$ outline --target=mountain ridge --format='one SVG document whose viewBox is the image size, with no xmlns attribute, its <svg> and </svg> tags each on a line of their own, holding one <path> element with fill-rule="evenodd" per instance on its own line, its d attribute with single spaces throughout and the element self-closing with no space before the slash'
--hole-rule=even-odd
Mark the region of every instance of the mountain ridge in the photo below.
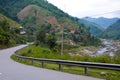
<svg viewBox="0 0 120 80">
<path fill-rule="evenodd" d="M 100 36 L 103 38 L 112 39 L 118 40 L 116 39 L 120 40 L 120 19 L 118 20 L 107 28 Z"/>
<path fill-rule="evenodd" d="M 89 30 L 92 34 L 96 36 L 103 32 L 104 29 L 99 25 L 93 22 L 89 22 L 89 21 L 83 19 L 79 19 L 79 23 L 83 24 L 88 30 L 89 28 Z"/>
<path fill-rule="evenodd" d="M 118 20 L 120 18 L 109 18 L 101 17 L 97 18 L 85 17 L 86 18 L 82 18 L 91 22 L 93 22 L 99 25 L 105 29 L 106 29 L 112 24 Z"/>
</svg>

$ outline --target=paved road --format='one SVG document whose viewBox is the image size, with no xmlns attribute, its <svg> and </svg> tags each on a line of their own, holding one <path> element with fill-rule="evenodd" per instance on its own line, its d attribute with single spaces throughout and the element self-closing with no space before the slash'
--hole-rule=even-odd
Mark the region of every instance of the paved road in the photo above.
<svg viewBox="0 0 120 80">
<path fill-rule="evenodd" d="M 27 45 L 22 45 L 20 46 L 11 48 L 2 50 L 0 50 L 0 80 L 103 80 L 101 79 L 100 79 L 89 77 L 77 75 L 70 74 L 62 72 L 59 72 L 51 70 L 46 69 L 38 68 L 32 66 L 28 66 L 23 64 L 18 63 L 10 59 L 10 56 L 17 50 L 26 46 Z"/>
</svg>

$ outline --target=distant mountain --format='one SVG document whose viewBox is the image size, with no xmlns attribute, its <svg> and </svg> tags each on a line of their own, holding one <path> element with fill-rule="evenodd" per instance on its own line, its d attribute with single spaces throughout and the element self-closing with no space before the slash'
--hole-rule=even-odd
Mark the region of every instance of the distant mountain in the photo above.
<svg viewBox="0 0 120 80">
<path fill-rule="evenodd" d="M 91 22 L 88 21 L 83 19 L 79 19 L 79 23 L 82 24 L 84 25 L 82 26 L 85 26 L 90 32 L 92 34 L 96 36 L 100 34 L 102 32 L 103 32 L 104 29 L 99 25 L 95 23 Z"/>
<path fill-rule="evenodd" d="M 96 18 L 84 17 L 86 18 L 82 18 L 91 22 L 93 22 L 97 24 L 106 29 L 108 27 L 119 19 L 120 18 L 103 18 L 105 17 Z"/>
<path fill-rule="evenodd" d="M 104 38 L 110 39 L 114 39 L 118 40 L 119 39 L 120 41 L 120 19 L 114 23 L 110 26 L 102 33 L 101 37 Z"/>
</svg>

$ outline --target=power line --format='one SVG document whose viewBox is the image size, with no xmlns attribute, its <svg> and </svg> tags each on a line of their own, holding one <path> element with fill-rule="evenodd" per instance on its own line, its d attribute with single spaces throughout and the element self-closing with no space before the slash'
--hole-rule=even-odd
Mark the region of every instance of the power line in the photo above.
<svg viewBox="0 0 120 80">
<path fill-rule="evenodd" d="M 99 14 L 93 15 L 91 15 L 91 17 L 94 16 L 98 16 L 108 14 L 118 12 L 120 12 L 120 10 L 117 10 L 109 12 Z"/>
</svg>

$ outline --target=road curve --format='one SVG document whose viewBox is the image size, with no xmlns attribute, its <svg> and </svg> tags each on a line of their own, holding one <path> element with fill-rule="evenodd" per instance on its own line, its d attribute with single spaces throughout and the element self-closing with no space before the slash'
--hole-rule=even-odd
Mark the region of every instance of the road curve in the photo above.
<svg viewBox="0 0 120 80">
<path fill-rule="evenodd" d="M 2 50 L 0 50 L 0 80 L 102 80 L 104 79 L 100 79 L 91 77 L 76 75 L 62 72 L 55 71 L 41 68 L 38 68 L 31 66 L 26 65 L 18 63 L 10 59 L 10 56 L 17 50 L 22 48 L 26 46 L 27 45 L 23 45 L 15 47 Z"/>
</svg>

